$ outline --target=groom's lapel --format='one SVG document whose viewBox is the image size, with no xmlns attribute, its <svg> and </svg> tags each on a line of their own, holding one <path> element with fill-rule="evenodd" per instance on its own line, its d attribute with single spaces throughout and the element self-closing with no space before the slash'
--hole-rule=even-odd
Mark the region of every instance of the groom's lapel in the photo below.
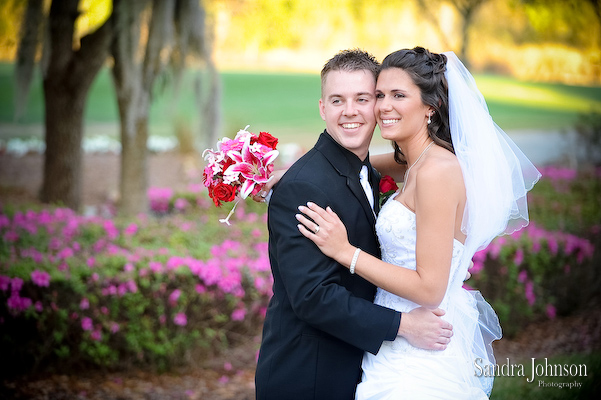
<svg viewBox="0 0 601 400">
<path fill-rule="evenodd" d="M 368 218 L 373 223 L 375 223 L 375 214 L 368 201 L 365 193 L 359 181 L 358 177 L 353 178 L 353 174 L 348 174 L 350 175 L 346 175 L 347 179 L 347 185 L 354 195 L 359 201 L 366 214 Z"/>
<path fill-rule="evenodd" d="M 380 210 L 379 192 L 379 186 L 381 178 L 380 174 L 377 170 L 372 167 L 371 170 L 370 176 L 370 180 L 374 194 L 374 207 L 376 216 L 377 216 Z"/>
</svg>

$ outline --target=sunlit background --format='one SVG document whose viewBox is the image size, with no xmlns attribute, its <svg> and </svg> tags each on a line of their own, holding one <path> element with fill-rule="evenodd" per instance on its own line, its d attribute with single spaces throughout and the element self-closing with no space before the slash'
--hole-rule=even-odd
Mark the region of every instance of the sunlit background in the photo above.
<svg viewBox="0 0 601 400">
<path fill-rule="evenodd" d="M 601 17 L 598 2 L 593 0 L 324 0 L 317 2 L 302 0 L 203 0 L 209 16 L 209 27 L 214 33 L 214 55 L 217 65 L 222 69 L 247 70 L 284 70 L 318 72 L 325 61 L 334 53 L 345 48 L 362 47 L 381 59 L 390 52 L 405 47 L 423 46 L 437 52 L 453 50 L 469 63 L 476 72 L 490 72 L 508 74 L 526 80 L 560 82 L 574 84 L 599 84 L 601 80 Z M 24 8 L 23 1 L 3 0 L 0 11 L 0 60 L 11 61 L 15 55 L 20 21 L 18 17 Z M 112 4 L 111 0 L 83 0 L 80 7 L 82 14 L 77 23 L 81 35 L 92 30 L 107 19 Z"/>
<path fill-rule="evenodd" d="M 600 261 L 601 234 L 601 6 L 598 0 L 229 0 L 172 1 L 174 6 L 202 4 L 206 14 L 205 38 L 210 45 L 210 57 L 201 60 L 190 55 L 181 82 L 167 61 L 181 49 L 168 43 L 159 54 L 167 67 L 152 78 L 149 107 L 138 107 L 142 129 L 133 132 L 121 128 L 114 73 L 118 63 L 111 53 L 87 90 L 81 140 L 68 151 L 47 151 L 47 136 L 56 137 L 56 122 L 73 117 L 66 112 L 49 124 L 44 115 L 56 97 L 76 97 L 59 87 L 45 101 L 42 46 L 37 42 L 30 86 L 15 84 L 18 67 L 17 52 L 27 0 L 0 0 L 0 374 L 15 374 L 19 378 L 0 390 L 0 398 L 26 398 L 12 394 L 34 390 L 54 398 L 81 398 L 103 392 L 102 398 L 130 398 L 133 389 L 142 398 L 160 398 L 161 387 L 173 395 L 168 398 L 253 399 L 253 378 L 263 319 L 272 284 L 267 249 L 266 205 L 248 200 L 239 204 L 229 226 L 219 223 L 233 205 L 216 208 L 203 184 L 203 150 L 249 124 L 251 132 L 267 131 L 279 138 L 277 162 L 285 166 L 312 146 L 324 127 L 317 108 L 320 91 L 319 73 L 325 61 L 344 48 L 363 48 L 381 60 L 392 51 L 421 45 L 435 52 L 454 51 L 470 69 L 494 119 L 544 173 L 529 195 L 530 226 L 513 235 L 500 237 L 475 256 L 469 285 L 482 291 L 499 315 L 505 337 L 494 346 L 500 361 L 539 358 L 552 362 L 589 365 L 590 375 L 573 378 L 584 386 L 580 389 L 539 388 L 518 377 L 497 378 L 492 400 L 599 398 L 601 362 Z M 86 49 L 85 35 L 96 32 L 113 12 L 111 0 L 80 0 L 73 49 Z M 52 189 L 67 181 L 65 172 L 45 175 L 47 158 L 82 174 L 80 187 L 75 179 L 51 201 L 42 199 L 43 186 Z M 166 3 L 146 0 L 139 23 L 126 32 L 146 43 L 152 7 Z M 125 183 L 120 171 L 132 169 L 123 155 L 133 148 L 142 149 L 137 174 Z M 391 147 L 375 133 L 371 152 L 389 151 Z M 188 367 L 188 372 L 175 372 L 172 382 L 159 381 L 157 373 Z M 141 144 L 122 141 L 123 135 L 139 135 L 146 143 L 148 151 Z M 81 200 L 71 204 L 60 195 L 83 192 Z M 47 22 L 51 0 L 30 1 L 45 5 L 43 20 Z M 63 79 L 71 70 L 64 68 L 47 79 Z M 71 125 L 67 139 L 53 142 L 68 142 L 80 132 Z M 48 380 L 37 380 L 36 372 L 50 372 Z M 127 380 L 140 371 L 150 372 L 149 376 Z M 183 20 L 172 17 L 168 30 Z M 141 73 L 130 80 L 141 87 Z M 83 162 L 74 162 L 81 145 Z M 123 201 L 134 193 L 141 201 Z M 144 181 L 148 174 L 148 186 L 130 184 Z M 129 37 L 121 31 L 112 38 Z"/>
</svg>

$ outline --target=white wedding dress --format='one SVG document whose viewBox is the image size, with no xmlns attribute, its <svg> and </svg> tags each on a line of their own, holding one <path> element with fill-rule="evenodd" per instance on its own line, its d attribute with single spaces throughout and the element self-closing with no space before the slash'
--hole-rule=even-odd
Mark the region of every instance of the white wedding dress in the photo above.
<svg viewBox="0 0 601 400">
<path fill-rule="evenodd" d="M 445 351 L 428 351 L 414 347 L 400 336 L 394 341 L 385 341 L 376 355 L 365 353 L 362 365 L 363 373 L 361 383 L 357 386 L 356 399 L 446 399 L 487 399 L 492 389 L 493 377 L 487 377 L 482 372 L 487 364 L 494 364 L 490 342 L 492 338 L 499 339 L 501 333 L 497 318 L 492 309 L 477 292 L 469 292 L 461 287 L 466 274 L 458 267 L 465 246 L 455 239 L 448 288 L 440 307 L 447 312 L 443 318 L 453 324 L 453 338 Z M 383 260 L 401 267 L 415 270 L 416 219 L 415 214 L 391 196 L 381 209 L 377 219 L 376 228 L 381 247 Z M 408 312 L 417 307 L 417 304 L 378 288 L 374 303 L 403 312 Z"/>
</svg>

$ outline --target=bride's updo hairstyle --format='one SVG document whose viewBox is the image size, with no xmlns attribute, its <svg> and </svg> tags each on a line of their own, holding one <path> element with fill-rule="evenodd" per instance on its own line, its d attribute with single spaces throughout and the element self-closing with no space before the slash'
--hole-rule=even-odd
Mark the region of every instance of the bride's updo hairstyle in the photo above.
<svg viewBox="0 0 601 400">
<path fill-rule="evenodd" d="M 390 54 L 383 60 L 380 71 L 392 68 L 398 68 L 407 72 L 416 86 L 420 89 L 422 101 L 425 105 L 431 106 L 435 111 L 431 117 L 431 123 L 427 125 L 428 135 L 438 145 L 445 148 L 454 153 L 453 145 L 451 139 L 449 123 L 448 94 L 448 86 L 444 73 L 446 69 L 447 57 L 443 54 L 437 54 L 421 47 L 416 48 L 399 50 Z M 395 161 L 400 164 L 407 164 L 405 157 L 397 144 L 393 140 L 392 144 L 395 151 Z"/>
</svg>

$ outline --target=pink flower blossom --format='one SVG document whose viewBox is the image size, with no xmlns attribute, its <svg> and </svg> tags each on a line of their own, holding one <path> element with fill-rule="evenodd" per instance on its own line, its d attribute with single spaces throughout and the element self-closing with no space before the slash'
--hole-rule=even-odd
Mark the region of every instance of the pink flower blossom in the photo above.
<svg viewBox="0 0 601 400">
<path fill-rule="evenodd" d="M 19 292 L 21 289 L 23 285 L 23 280 L 20 278 L 16 277 L 11 280 L 11 287 L 13 292 Z"/>
<path fill-rule="evenodd" d="M 120 327 L 118 323 L 112 321 L 110 329 L 112 333 L 117 333 L 119 331 Z"/>
<path fill-rule="evenodd" d="M 484 267 L 484 263 L 482 261 L 478 260 L 474 260 L 473 263 L 474 261 L 473 267 L 468 271 L 473 275 L 478 274 L 483 268 Z"/>
<path fill-rule="evenodd" d="M 74 252 L 72 248 L 67 247 L 63 249 L 57 254 L 57 256 L 60 260 L 61 259 L 65 260 L 74 256 Z"/>
<path fill-rule="evenodd" d="M 8 242 L 16 242 L 19 240 L 19 236 L 17 232 L 13 231 L 7 231 L 3 236 L 5 241 Z"/>
<path fill-rule="evenodd" d="M 138 230 L 138 228 L 137 224 L 133 223 L 132 223 L 126 227 L 124 231 L 124 234 L 127 236 L 132 236 L 136 234 Z"/>
<path fill-rule="evenodd" d="M 550 251 L 552 255 L 557 255 L 558 251 L 558 244 L 556 239 L 552 237 L 548 237 L 547 239 L 547 243 Z"/>
<path fill-rule="evenodd" d="M 0 275 L 0 290 L 4 291 L 8 290 L 8 289 L 11 284 L 11 278 L 7 276 L 3 275 Z"/>
<path fill-rule="evenodd" d="M 50 282 L 50 276 L 48 272 L 44 271 L 34 270 L 31 274 L 31 276 L 32 282 L 36 285 L 40 287 L 48 287 Z"/>
<path fill-rule="evenodd" d="M 172 257 L 167 261 L 166 266 L 167 270 L 171 271 L 176 269 L 180 267 L 181 266 L 185 265 L 185 260 L 183 257 L 175 256 L 173 257 Z"/>
<path fill-rule="evenodd" d="M 150 203 L 150 207 L 152 211 L 165 213 L 169 211 L 169 203 L 173 195 L 173 190 L 169 188 L 162 188 L 152 187 L 148 189 L 148 195 Z"/>
<path fill-rule="evenodd" d="M 81 310 L 84 310 L 89 308 L 89 300 L 86 298 L 82 298 L 82 299 L 79 306 Z"/>
<path fill-rule="evenodd" d="M 172 306 L 176 305 L 179 298 L 181 294 L 181 290 L 177 289 L 175 289 L 169 296 L 169 302 Z"/>
<path fill-rule="evenodd" d="M 190 231 L 193 227 L 193 224 L 189 222 L 184 222 L 180 224 L 179 228 L 182 232 L 186 232 Z"/>
<path fill-rule="evenodd" d="M 180 211 L 183 211 L 189 207 L 189 203 L 186 199 L 182 198 L 177 198 L 174 203 L 175 210 L 176 209 Z"/>
<path fill-rule="evenodd" d="M 179 312 L 181 313 L 178 313 L 174 316 L 173 321 L 176 325 L 183 326 L 187 325 L 187 317 L 185 313 Z"/>
<path fill-rule="evenodd" d="M 102 334 L 100 330 L 94 330 L 90 335 L 93 340 L 97 341 L 101 341 L 102 339 Z"/>
<path fill-rule="evenodd" d="M 49 249 L 54 250 L 58 250 L 58 249 L 61 245 L 61 243 L 59 239 L 57 238 L 51 238 L 48 245 Z"/>
<path fill-rule="evenodd" d="M 524 258 L 524 254 L 522 249 L 520 247 L 516 252 L 514 258 L 514 263 L 518 266 L 520 266 L 522 263 Z"/>
<path fill-rule="evenodd" d="M 93 328 L 93 323 L 92 319 L 88 317 L 84 317 L 82 320 L 81 325 L 83 330 L 86 331 L 91 331 Z"/>
<path fill-rule="evenodd" d="M 134 280 L 130 280 L 126 282 L 127 289 L 128 289 L 130 293 L 137 293 L 138 289 L 136 282 Z"/>
<path fill-rule="evenodd" d="M 119 236 L 119 232 L 114 223 L 112 220 L 105 220 L 103 224 L 106 234 L 109 240 L 113 240 L 117 238 Z"/>
<path fill-rule="evenodd" d="M 246 310 L 243 308 L 239 308 L 235 310 L 234 310 L 231 315 L 232 320 L 237 321 L 243 321 L 246 315 Z"/>
<path fill-rule="evenodd" d="M 40 301 L 36 301 L 36 303 L 34 305 L 36 311 L 38 312 L 42 312 L 43 310 L 43 306 L 41 302 Z"/>
<path fill-rule="evenodd" d="M 556 315 L 556 308 L 551 304 L 547 304 L 546 308 L 546 312 L 547 316 L 551 319 L 555 319 Z"/>
<path fill-rule="evenodd" d="M 163 264 L 157 261 L 152 261 L 149 263 L 149 267 L 153 273 L 159 273 L 163 271 Z"/>
<path fill-rule="evenodd" d="M 535 301 L 536 301 L 536 297 L 534 293 L 534 289 L 533 282 L 529 280 L 526 284 L 525 289 L 525 296 L 530 306 L 534 305 Z"/>
<path fill-rule="evenodd" d="M 10 219 L 5 215 L 0 215 L 0 229 L 6 228 L 6 227 L 10 226 Z"/>
<path fill-rule="evenodd" d="M 32 301 L 30 298 L 20 297 L 17 291 L 13 291 L 10 297 L 8 298 L 7 303 L 8 308 L 14 311 L 19 312 L 25 311 L 27 309 L 32 305 Z"/>
</svg>

